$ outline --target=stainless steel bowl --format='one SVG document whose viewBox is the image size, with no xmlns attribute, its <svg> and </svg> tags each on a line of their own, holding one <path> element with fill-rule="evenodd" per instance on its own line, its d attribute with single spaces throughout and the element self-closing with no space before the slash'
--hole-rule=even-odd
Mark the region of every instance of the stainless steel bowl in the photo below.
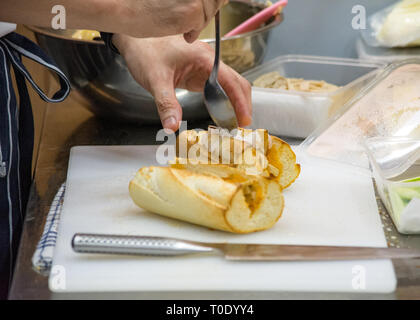
<svg viewBox="0 0 420 320">
<path fill-rule="evenodd" d="M 101 41 L 91 40 L 77 40 L 72 38 L 73 30 L 56 30 L 33 27 L 29 27 L 35 34 L 39 45 L 55 60 L 58 65 L 69 78 L 73 87 L 81 93 L 88 101 L 87 105 L 90 110 L 98 116 L 139 123 L 155 124 L 160 122 L 153 97 L 132 78 L 122 58 L 107 49 Z M 263 26 L 251 32 L 236 36 L 222 39 L 222 60 L 239 72 L 243 72 L 261 63 L 266 51 L 268 37 L 271 30 L 282 22 L 284 16 L 280 14 L 271 19 Z M 249 0 L 232 1 L 222 9 L 222 34 L 227 32 L 237 25 L 264 8 L 263 4 Z M 185 90 L 177 89 L 176 94 L 183 109 L 183 119 L 191 121 L 205 119 L 209 117 L 203 103 L 202 94 Z M 214 27 L 211 23 L 201 34 L 200 39 L 210 44 L 214 43 L 213 34 Z"/>
</svg>

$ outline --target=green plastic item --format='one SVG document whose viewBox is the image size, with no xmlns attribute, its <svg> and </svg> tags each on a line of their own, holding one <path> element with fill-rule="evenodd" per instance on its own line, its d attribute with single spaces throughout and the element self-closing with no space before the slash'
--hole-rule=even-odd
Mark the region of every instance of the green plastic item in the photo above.
<svg viewBox="0 0 420 320">
<path fill-rule="evenodd" d="M 414 198 L 420 198 L 420 187 L 395 187 L 389 189 L 389 195 L 391 203 L 393 210 L 396 215 L 398 219 L 405 208 L 410 202 Z M 415 178 L 402 181 L 404 183 L 420 181 L 420 177 Z"/>
</svg>

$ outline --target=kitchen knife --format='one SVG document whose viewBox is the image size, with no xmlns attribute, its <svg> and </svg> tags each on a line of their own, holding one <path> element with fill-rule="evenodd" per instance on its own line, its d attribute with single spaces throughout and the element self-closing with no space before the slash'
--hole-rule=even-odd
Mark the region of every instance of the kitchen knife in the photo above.
<svg viewBox="0 0 420 320">
<path fill-rule="evenodd" d="M 133 255 L 176 256 L 201 253 L 219 253 L 229 260 L 279 261 L 308 261 L 341 260 L 386 259 L 397 259 L 420 258 L 420 250 L 408 249 L 365 247 L 293 245 L 253 244 L 209 243 L 161 237 L 141 236 L 129 236 L 94 234 L 75 234 L 72 240 L 72 247 L 75 252 L 82 253 L 116 254 Z"/>
</svg>

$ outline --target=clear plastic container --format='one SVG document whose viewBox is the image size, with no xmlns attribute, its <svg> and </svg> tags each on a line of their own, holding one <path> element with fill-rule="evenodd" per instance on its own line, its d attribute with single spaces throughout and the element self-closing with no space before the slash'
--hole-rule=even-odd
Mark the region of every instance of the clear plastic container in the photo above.
<svg viewBox="0 0 420 320">
<path fill-rule="evenodd" d="M 369 16 L 367 20 L 367 27 L 360 30 L 361 36 L 368 45 L 373 47 L 404 48 L 416 46 L 420 45 L 419 41 L 420 25 L 420 0 L 401 0 L 386 7 Z"/>
<path fill-rule="evenodd" d="M 420 47 L 404 48 L 393 48 L 377 47 L 369 46 L 362 38 L 358 38 L 356 42 L 356 48 L 358 55 L 360 59 L 375 61 L 385 63 L 390 63 L 401 60 L 413 58 L 420 58 Z"/>
<path fill-rule="evenodd" d="M 304 154 L 309 157 L 317 157 L 347 164 L 353 167 L 368 170 L 369 162 L 363 145 L 366 139 L 374 137 L 405 137 L 415 139 L 420 139 L 420 59 L 410 59 L 393 63 L 378 73 L 375 79 L 362 90 L 325 124 L 318 128 L 299 147 L 304 150 Z"/>
<path fill-rule="evenodd" d="M 398 231 L 405 234 L 420 234 L 420 140 L 407 138 L 395 137 L 385 137 L 383 138 L 370 138 L 365 141 L 365 149 L 369 159 L 378 192 L 394 223 Z"/>
<path fill-rule="evenodd" d="M 251 83 L 263 74 L 275 71 L 279 72 L 282 76 L 290 78 L 302 78 L 306 80 L 322 80 L 341 87 L 335 91 L 326 93 L 290 91 L 281 89 L 277 89 L 253 87 L 252 91 L 253 113 L 253 121 L 252 128 L 265 128 L 272 134 L 276 135 L 301 138 L 306 137 L 360 91 L 365 86 L 376 76 L 378 69 L 385 65 L 381 62 L 363 61 L 355 59 L 346 59 L 326 57 L 295 55 L 285 55 L 272 60 L 244 73 L 243 76 L 248 79 Z"/>
</svg>

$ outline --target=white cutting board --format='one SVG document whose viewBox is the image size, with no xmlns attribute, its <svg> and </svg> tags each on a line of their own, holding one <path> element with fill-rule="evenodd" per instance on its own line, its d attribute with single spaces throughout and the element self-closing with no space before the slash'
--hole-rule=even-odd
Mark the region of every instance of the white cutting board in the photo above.
<svg viewBox="0 0 420 320">
<path fill-rule="evenodd" d="M 227 261 L 218 256 L 195 256 L 171 258 L 92 255 L 74 253 L 71 248 L 71 238 L 76 232 L 132 235 L 148 235 L 174 237 L 199 241 L 220 242 L 366 246 L 386 247 L 386 243 L 376 203 L 371 178 L 353 173 L 345 173 L 340 167 L 321 164 L 303 164 L 301 174 L 297 181 L 284 192 L 285 208 L 282 217 L 272 229 L 247 235 L 239 235 L 211 230 L 146 212 L 133 204 L 128 193 L 128 183 L 140 167 L 156 164 L 155 156 L 156 146 L 88 146 L 73 148 L 71 152 L 64 203 L 50 281 L 50 289 L 55 292 L 86 292 L 205 291 L 236 291 L 259 292 L 263 291 L 296 292 L 365 292 L 388 293 L 395 290 L 396 280 L 392 264 L 389 260 L 330 262 L 241 262 Z"/>
</svg>

